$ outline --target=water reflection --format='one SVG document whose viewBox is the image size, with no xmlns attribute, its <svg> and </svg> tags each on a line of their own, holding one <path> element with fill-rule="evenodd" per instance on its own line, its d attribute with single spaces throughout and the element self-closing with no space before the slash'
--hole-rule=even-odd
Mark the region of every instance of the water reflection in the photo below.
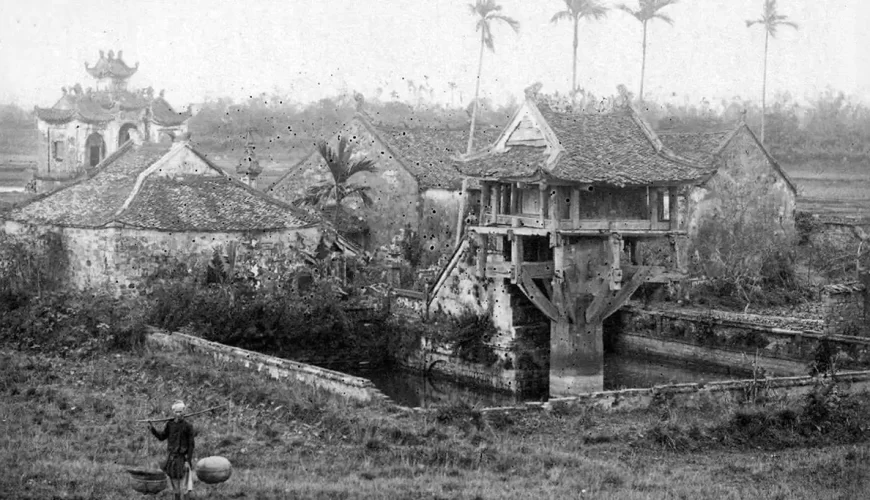
<svg viewBox="0 0 870 500">
<path fill-rule="evenodd" d="M 365 370 L 350 370 L 351 374 L 370 379 L 380 390 L 398 404 L 410 407 L 425 407 L 463 402 L 479 407 L 507 406 L 535 399 L 525 399 L 509 394 L 463 384 L 451 379 L 434 376 L 428 376 L 391 369 Z M 651 358 L 630 357 L 623 354 L 607 353 L 604 357 L 604 389 L 641 388 L 670 384 L 735 379 L 745 377 L 746 373 L 729 373 L 725 371 Z"/>
</svg>

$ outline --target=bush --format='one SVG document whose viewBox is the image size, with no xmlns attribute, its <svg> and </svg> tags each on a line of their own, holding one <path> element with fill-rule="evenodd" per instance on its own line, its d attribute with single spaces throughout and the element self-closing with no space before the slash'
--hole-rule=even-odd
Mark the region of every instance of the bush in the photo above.
<svg viewBox="0 0 870 500">
<path fill-rule="evenodd" d="M 123 300 L 108 296 L 66 291 L 49 293 L 28 298 L 14 307 L 3 310 L 0 322 L 0 339 L 2 343 L 21 350 L 37 350 L 44 353 L 82 356 L 117 350 L 130 350 L 142 345 L 146 334 L 145 312 L 147 308 L 142 300 L 134 299 Z"/>
</svg>

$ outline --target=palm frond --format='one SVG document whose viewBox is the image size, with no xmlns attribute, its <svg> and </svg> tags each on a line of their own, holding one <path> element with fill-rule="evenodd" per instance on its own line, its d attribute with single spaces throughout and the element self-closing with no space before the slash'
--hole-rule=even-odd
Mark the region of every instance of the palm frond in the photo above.
<svg viewBox="0 0 870 500">
<path fill-rule="evenodd" d="M 550 21 L 551 23 L 555 24 L 561 21 L 565 21 L 574 19 L 571 12 L 567 10 L 563 10 L 565 11 L 560 11 L 553 15 Z"/>
<path fill-rule="evenodd" d="M 331 184 L 323 184 L 309 187 L 306 192 L 299 201 L 303 206 L 315 206 L 333 197 L 336 185 Z"/>
<path fill-rule="evenodd" d="M 675 24 L 674 23 L 673 19 L 669 16 L 666 14 L 659 13 L 655 13 L 652 17 L 651 19 L 659 19 L 671 25 Z"/>
<path fill-rule="evenodd" d="M 515 32 L 519 33 L 520 24 L 518 21 L 508 16 L 501 14 L 494 14 L 489 16 L 490 19 L 499 21 L 508 24 Z"/>
<path fill-rule="evenodd" d="M 348 179 L 359 173 L 366 172 L 370 173 L 375 172 L 375 161 L 367 158 L 365 158 L 350 163 L 350 164 L 347 170 L 347 177 Z"/>
<path fill-rule="evenodd" d="M 374 204 L 374 200 L 371 197 L 369 193 L 371 189 L 369 186 L 353 186 L 349 187 L 345 193 L 345 197 L 355 196 L 361 199 L 366 207 L 370 207 Z"/>
</svg>

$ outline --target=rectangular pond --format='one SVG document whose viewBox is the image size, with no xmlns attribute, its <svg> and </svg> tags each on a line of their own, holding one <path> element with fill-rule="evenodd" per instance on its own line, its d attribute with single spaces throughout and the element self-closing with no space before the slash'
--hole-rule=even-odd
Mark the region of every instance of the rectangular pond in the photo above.
<svg viewBox="0 0 870 500">
<path fill-rule="evenodd" d="M 479 407 L 509 406 L 526 401 L 542 400 L 539 398 L 525 398 L 489 389 L 467 385 L 443 376 L 426 376 L 397 369 L 384 368 L 373 370 L 355 368 L 342 370 L 350 374 L 370 379 L 381 391 L 399 405 L 410 407 L 424 407 L 462 402 Z M 628 388 L 645 388 L 661 385 L 747 378 L 747 373 L 735 373 L 668 360 L 640 357 L 607 352 L 604 357 L 604 390 L 614 390 Z"/>
</svg>

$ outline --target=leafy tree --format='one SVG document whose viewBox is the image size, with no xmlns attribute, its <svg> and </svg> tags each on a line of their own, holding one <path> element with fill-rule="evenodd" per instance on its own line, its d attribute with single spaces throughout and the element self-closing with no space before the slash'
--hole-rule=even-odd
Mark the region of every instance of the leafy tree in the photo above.
<svg viewBox="0 0 870 500">
<path fill-rule="evenodd" d="M 577 61 L 578 39 L 579 21 L 583 18 L 591 20 L 597 20 L 606 16 L 608 8 L 598 0 L 564 0 L 566 5 L 566 9 L 558 12 L 551 18 L 551 23 L 557 23 L 564 20 L 569 20 L 573 21 L 573 47 L 572 70 L 572 83 L 571 92 L 572 98 L 577 94 Z"/>
<path fill-rule="evenodd" d="M 767 68 L 769 37 L 775 37 L 779 27 L 784 26 L 788 26 L 798 30 L 798 24 L 787 20 L 787 16 L 778 13 L 776 4 L 776 0 L 765 0 L 764 5 L 763 14 L 761 18 L 754 20 L 747 20 L 746 23 L 747 28 L 759 23 L 765 30 L 764 63 L 763 73 L 762 104 L 761 141 L 764 142 L 765 134 L 765 119 L 764 115 L 766 110 L 766 90 Z"/>
<path fill-rule="evenodd" d="M 643 28 L 642 51 L 642 62 L 639 95 L 639 100 L 643 102 L 643 96 L 645 69 L 646 60 L 648 23 L 652 20 L 659 19 L 672 25 L 673 21 L 669 16 L 660 12 L 660 10 L 670 5 L 677 3 L 677 0 L 640 0 L 638 9 L 633 9 L 624 4 L 620 5 L 618 8 L 634 16 L 637 20 L 641 22 Z"/>
<path fill-rule="evenodd" d="M 492 24 L 496 22 L 501 22 L 506 24 L 512 28 L 515 32 L 519 32 L 519 22 L 512 18 L 501 13 L 502 6 L 496 4 L 495 0 L 476 0 L 475 4 L 468 4 L 471 14 L 477 17 L 476 30 L 481 33 L 479 63 L 478 67 L 469 138 L 467 148 L 467 153 L 471 153 L 473 146 L 473 141 L 476 121 L 478 112 L 479 102 L 478 102 L 484 50 L 485 47 L 494 52 L 494 41 L 492 33 Z"/>
<path fill-rule="evenodd" d="M 341 137 L 338 144 L 337 150 L 333 150 L 325 141 L 318 142 L 318 151 L 326 163 L 332 177 L 332 182 L 317 186 L 312 186 L 303 199 L 303 203 L 313 205 L 322 203 L 329 199 L 335 200 L 334 227 L 338 227 L 338 222 L 343 200 L 350 197 L 359 197 L 367 207 L 372 205 L 372 200 L 368 194 L 369 186 L 349 184 L 349 180 L 356 174 L 375 171 L 375 162 L 367 158 L 354 159 L 354 146 L 349 145 L 346 137 Z"/>
</svg>

